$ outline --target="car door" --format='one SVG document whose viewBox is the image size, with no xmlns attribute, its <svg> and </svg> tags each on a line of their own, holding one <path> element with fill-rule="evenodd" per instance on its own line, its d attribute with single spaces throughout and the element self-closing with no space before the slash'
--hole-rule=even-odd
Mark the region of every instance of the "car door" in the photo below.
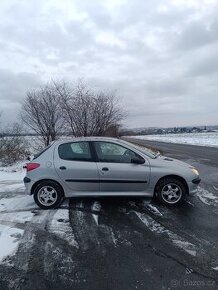
<svg viewBox="0 0 218 290">
<path fill-rule="evenodd" d="M 68 142 L 60 144 L 56 147 L 54 158 L 54 162 L 56 170 L 59 176 L 70 189 L 74 192 L 80 192 L 80 194 L 83 192 L 99 192 L 99 175 L 97 166 L 93 159 L 91 151 L 89 142 L 85 141 L 77 141 L 73 142 Z"/>
<path fill-rule="evenodd" d="M 129 192 L 140 192 L 144 193 L 147 189 L 150 177 L 150 166 L 148 161 L 135 152 L 119 144 L 111 142 L 99 141 L 95 141 L 94 146 L 97 158 L 97 165 L 99 173 L 100 179 L 100 191 L 105 193 L 110 192 L 125 194 Z M 142 160 L 143 164 L 132 163 L 132 159 Z"/>
</svg>

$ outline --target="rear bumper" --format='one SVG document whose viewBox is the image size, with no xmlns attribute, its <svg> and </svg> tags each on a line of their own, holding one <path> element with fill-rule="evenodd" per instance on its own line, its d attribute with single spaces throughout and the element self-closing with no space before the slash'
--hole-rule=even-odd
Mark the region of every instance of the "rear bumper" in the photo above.
<svg viewBox="0 0 218 290">
<path fill-rule="evenodd" d="M 23 180 L 24 184 L 32 182 L 31 181 L 31 179 L 27 177 L 23 177 L 25 178 Z"/>
<path fill-rule="evenodd" d="M 24 177 L 23 181 L 25 186 L 25 194 L 30 195 L 31 195 L 31 191 L 32 183 L 31 179 L 27 177 Z"/>
</svg>

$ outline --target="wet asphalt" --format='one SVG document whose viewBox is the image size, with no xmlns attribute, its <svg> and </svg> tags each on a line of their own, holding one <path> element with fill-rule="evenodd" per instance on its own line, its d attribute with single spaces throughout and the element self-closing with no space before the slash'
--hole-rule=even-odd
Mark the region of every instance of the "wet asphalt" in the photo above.
<svg viewBox="0 0 218 290">
<path fill-rule="evenodd" d="M 197 195 L 189 198 L 180 207 L 168 208 L 154 200 L 149 205 L 141 198 L 72 198 L 63 209 L 45 211 L 39 210 L 34 211 L 36 217 L 30 223 L 15 225 L 24 229 L 24 235 L 21 241 L 16 255 L 0 266 L 0 289 L 23 289 L 27 290 L 38 289 L 71 289 L 94 290 L 163 289 L 218 289 L 218 149 L 205 147 L 171 144 L 141 140 L 136 140 L 138 143 L 158 149 L 166 155 L 185 161 L 197 167 L 201 174 L 202 181 Z M 70 231 L 68 239 L 48 230 L 55 214 L 62 210 L 68 210 L 68 219 L 60 219 L 59 224 L 69 223 Z M 72 236 L 76 242 L 76 246 L 69 242 Z"/>
</svg>

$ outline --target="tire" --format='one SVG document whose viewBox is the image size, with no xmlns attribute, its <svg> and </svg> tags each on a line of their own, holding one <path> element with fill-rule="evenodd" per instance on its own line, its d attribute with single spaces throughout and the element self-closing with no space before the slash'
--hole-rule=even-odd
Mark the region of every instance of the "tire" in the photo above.
<svg viewBox="0 0 218 290">
<path fill-rule="evenodd" d="M 49 209 L 56 208 L 60 206 L 64 199 L 64 193 L 61 187 L 56 182 L 52 181 L 43 181 L 37 185 L 33 192 L 34 198 L 35 203 L 42 209 Z"/>
<path fill-rule="evenodd" d="M 156 187 L 156 192 L 155 192 L 160 202 L 168 206 L 176 206 L 182 203 L 187 193 L 187 191 L 186 187 L 184 183 L 178 179 L 168 177 L 170 178 L 164 178 L 159 181 Z"/>
</svg>

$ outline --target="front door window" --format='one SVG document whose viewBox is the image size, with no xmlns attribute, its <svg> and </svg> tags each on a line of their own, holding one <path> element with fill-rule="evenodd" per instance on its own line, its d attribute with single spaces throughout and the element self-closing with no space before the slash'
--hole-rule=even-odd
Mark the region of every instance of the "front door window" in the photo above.
<svg viewBox="0 0 218 290">
<path fill-rule="evenodd" d="M 118 144 L 113 143 L 109 142 L 95 142 L 95 146 L 98 159 L 99 162 L 119 163 L 131 163 L 131 159 L 134 158 L 144 159 L 141 156 L 131 150 L 124 147 Z"/>
</svg>

